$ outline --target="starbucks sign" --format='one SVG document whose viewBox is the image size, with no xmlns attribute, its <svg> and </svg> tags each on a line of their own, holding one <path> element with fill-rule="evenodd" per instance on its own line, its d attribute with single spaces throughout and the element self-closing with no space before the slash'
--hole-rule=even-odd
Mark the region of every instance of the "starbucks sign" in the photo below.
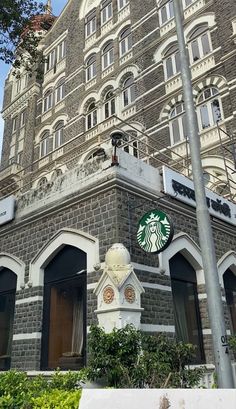
<svg viewBox="0 0 236 409">
<path fill-rule="evenodd" d="M 173 237 L 174 232 L 172 222 L 165 213 L 159 210 L 152 210 L 145 214 L 141 219 L 139 223 L 137 234 L 137 239 L 140 246 L 145 252 L 152 253 L 158 253 L 164 250 L 170 243 Z"/>
</svg>

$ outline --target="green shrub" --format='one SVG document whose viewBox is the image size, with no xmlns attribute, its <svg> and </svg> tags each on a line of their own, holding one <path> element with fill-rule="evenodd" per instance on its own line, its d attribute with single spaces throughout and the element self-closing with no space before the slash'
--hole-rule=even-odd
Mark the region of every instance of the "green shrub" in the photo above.
<svg viewBox="0 0 236 409">
<path fill-rule="evenodd" d="M 195 349 L 193 345 L 181 343 L 169 338 L 164 335 L 153 336 L 141 333 L 131 326 L 127 326 L 122 329 L 114 329 L 111 333 L 107 334 L 100 327 L 92 326 L 89 338 L 89 364 L 87 372 L 88 378 L 93 381 L 105 378 L 107 386 L 121 388 L 160 388 L 164 387 L 179 388 L 190 388 L 198 385 L 205 369 L 201 368 L 190 369 L 188 365 L 192 362 Z"/>
<path fill-rule="evenodd" d="M 81 395 L 81 391 L 80 390 L 76 391 L 64 391 L 60 389 L 55 389 L 48 391 L 44 392 L 41 396 L 36 398 L 32 398 L 31 403 L 32 401 L 32 409 L 78 409 Z"/>
</svg>

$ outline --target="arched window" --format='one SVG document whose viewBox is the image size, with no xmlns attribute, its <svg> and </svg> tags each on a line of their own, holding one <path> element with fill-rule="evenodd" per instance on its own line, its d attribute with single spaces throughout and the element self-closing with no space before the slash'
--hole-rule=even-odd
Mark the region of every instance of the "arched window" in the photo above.
<svg viewBox="0 0 236 409">
<path fill-rule="evenodd" d="M 106 23 L 106 22 L 112 18 L 113 13 L 112 4 L 112 0 L 104 0 L 101 5 L 101 23 L 102 25 Z"/>
<path fill-rule="evenodd" d="M 174 11 L 173 0 L 168 0 L 170 1 L 163 0 L 160 4 L 159 17 L 160 21 L 160 25 L 164 25 L 166 22 L 174 17 Z"/>
<path fill-rule="evenodd" d="M 62 100 L 65 96 L 65 78 L 63 78 L 59 80 L 56 86 L 55 95 L 55 102 L 57 103 Z"/>
<path fill-rule="evenodd" d="M 203 341 L 198 297 L 197 289 L 196 272 L 187 260 L 179 253 L 170 259 L 170 270 L 172 293 L 174 309 L 175 324 L 176 336 L 177 340 L 186 343 L 192 343 L 196 348 L 196 356 L 195 363 L 200 363 L 204 361 Z"/>
<path fill-rule="evenodd" d="M 0 269 L 0 370 L 6 370 L 10 369 L 11 355 L 11 349 L 13 333 L 13 328 L 14 314 L 15 304 L 16 282 L 16 275 L 10 270 L 6 268 Z"/>
<path fill-rule="evenodd" d="M 42 370 L 59 368 L 62 369 L 79 369 L 84 365 L 86 336 L 86 257 L 86 253 L 72 246 L 65 245 L 51 260 L 46 267 L 44 271 L 44 296 L 43 319 L 42 344 L 41 355 L 41 366 Z"/>
<path fill-rule="evenodd" d="M 53 100 L 53 90 L 51 89 L 47 91 L 44 96 L 43 103 L 43 112 L 45 112 L 52 108 Z"/>
<path fill-rule="evenodd" d="M 54 149 L 55 149 L 62 145 L 64 141 L 63 135 L 64 129 L 64 123 L 63 121 L 59 121 L 56 125 L 54 131 Z"/>
<path fill-rule="evenodd" d="M 133 76 L 131 76 L 125 80 L 123 84 L 123 103 L 124 107 L 127 106 L 133 102 L 134 102 L 135 98 L 135 87 L 134 80 Z"/>
<path fill-rule="evenodd" d="M 48 130 L 43 133 L 40 144 L 40 157 L 42 157 L 46 155 L 50 152 L 50 135 Z"/>
<path fill-rule="evenodd" d="M 211 44 L 210 38 L 210 34 L 208 30 L 208 26 L 209 25 L 205 24 L 195 29 L 189 37 L 189 47 L 190 63 L 193 63 L 198 60 L 202 58 L 206 55 L 210 53 L 212 49 Z"/>
<path fill-rule="evenodd" d="M 86 126 L 87 130 L 88 130 L 97 125 L 97 111 L 96 107 L 95 102 L 91 102 L 89 106 L 87 111 L 86 122 Z"/>
<path fill-rule="evenodd" d="M 113 42 L 110 42 L 103 48 L 102 53 L 102 67 L 103 71 L 105 69 L 112 64 L 113 64 L 114 60 L 114 53 Z"/>
<path fill-rule="evenodd" d="M 186 139 L 187 138 L 186 123 L 186 117 L 184 107 L 184 103 L 182 102 L 178 102 L 170 112 L 169 118 L 170 120 L 170 135 L 171 143 L 172 145 Z"/>
<path fill-rule="evenodd" d="M 86 63 L 86 79 L 87 83 L 89 81 L 96 76 L 96 56 L 95 54 L 90 57 L 89 58 Z"/>
<path fill-rule="evenodd" d="M 226 297 L 226 301 L 229 313 L 230 318 L 231 330 L 232 334 L 236 334 L 236 277 L 230 269 L 229 269 L 224 273 L 223 277 L 225 292 Z"/>
<path fill-rule="evenodd" d="M 108 91 L 105 97 L 104 112 L 105 119 L 108 118 L 114 114 L 115 114 L 115 98 L 114 94 L 112 90 L 111 90 L 109 91 Z"/>
<path fill-rule="evenodd" d="M 165 52 L 164 57 L 164 66 L 165 78 L 168 79 L 174 75 L 175 75 L 180 72 L 180 59 L 178 45 L 176 44 L 174 44 Z"/>
<path fill-rule="evenodd" d="M 198 103 L 197 110 L 198 120 L 200 127 L 200 131 L 207 128 L 213 126 L 222 119 L 221 106 L 221 102 L 218 96 L 219 93 L 216 87 L 209 87 L 202 91 L 199 96 L 197 101 Z"/>
<path fill-rule="evenodd" d="M 131 28 L 129 27 L 127 28 L 121 32 L 120 37 L 120 56 L 122 56 L 128 52 L 128 51 L 132 49 L 132 39 Z"/>
</svg>

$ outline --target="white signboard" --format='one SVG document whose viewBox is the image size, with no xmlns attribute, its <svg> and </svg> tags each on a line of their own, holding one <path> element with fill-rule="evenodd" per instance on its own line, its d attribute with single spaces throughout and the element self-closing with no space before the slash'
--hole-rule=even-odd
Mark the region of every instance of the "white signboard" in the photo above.
<svg viewBox="0 0 236 409">
<path fill-rule="evenodd" d="M 193 181 L 185 176 L 179 173 L 172 170 L 165 166 L 163 166 L 163 174 L 164 192 L 173 197 L 189 205 L 196 207 L 195 193 L 194 188 Z M 206 188 L 206 196 L 208 209 L 210 214 L 215 217 L 223 220 L 231 224 L 236 225 L 236 205 L 228 200 Z"/>
<path fill-rule="evenodd" d="M 187 389 L 118 389 L 98 389 L 84 389 L 82 392 L 82 396 L 80 402 L 79 409 L 126 409 L 130 408 L 141 409 L 162 409 L 166 408 L 175 409 L 236 409 L 236 391 L 233 389 L 229 390 L 219 389 L 221 390 Z"/>
<path fill-rule="evenodd" d="M 2 200 L 0 200 L 0 225 L 2 225 L 14 219 L 15 207 L 15 198 L 14 196 L 10 196 Z"/>
</svg>

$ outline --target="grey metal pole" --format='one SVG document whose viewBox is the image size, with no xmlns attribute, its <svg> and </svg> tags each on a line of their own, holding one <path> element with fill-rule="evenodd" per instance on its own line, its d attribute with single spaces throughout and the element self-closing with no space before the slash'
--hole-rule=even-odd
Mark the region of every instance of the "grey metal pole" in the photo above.
<svg viewBox="0 0 236 409">
<path fill-rule="evenodd" d="M 192 169 L 196 200 L 196 212 L 200 244 L 206 283 L 206 287 L 208 307 L 210 323 L 211 327 L 217 379 L 217 381 L 220 388 L 233 388 L 233 380 L 231 363 L 226 344 L 227 342 L 225 322 L 217 266 L 215 251 L 210 218 L 206 200 L 200 151 L 200 139 L 198 133 L 197 118 L 194 106 L 189 59 L 185 43 L 183 27 L 183 9 L 180 0 L 174 0 L 174 7 L 176 27 L 180 55 L 183 90 L 187 124 L 187 130 L 189 138 Z"/>
</svg>

